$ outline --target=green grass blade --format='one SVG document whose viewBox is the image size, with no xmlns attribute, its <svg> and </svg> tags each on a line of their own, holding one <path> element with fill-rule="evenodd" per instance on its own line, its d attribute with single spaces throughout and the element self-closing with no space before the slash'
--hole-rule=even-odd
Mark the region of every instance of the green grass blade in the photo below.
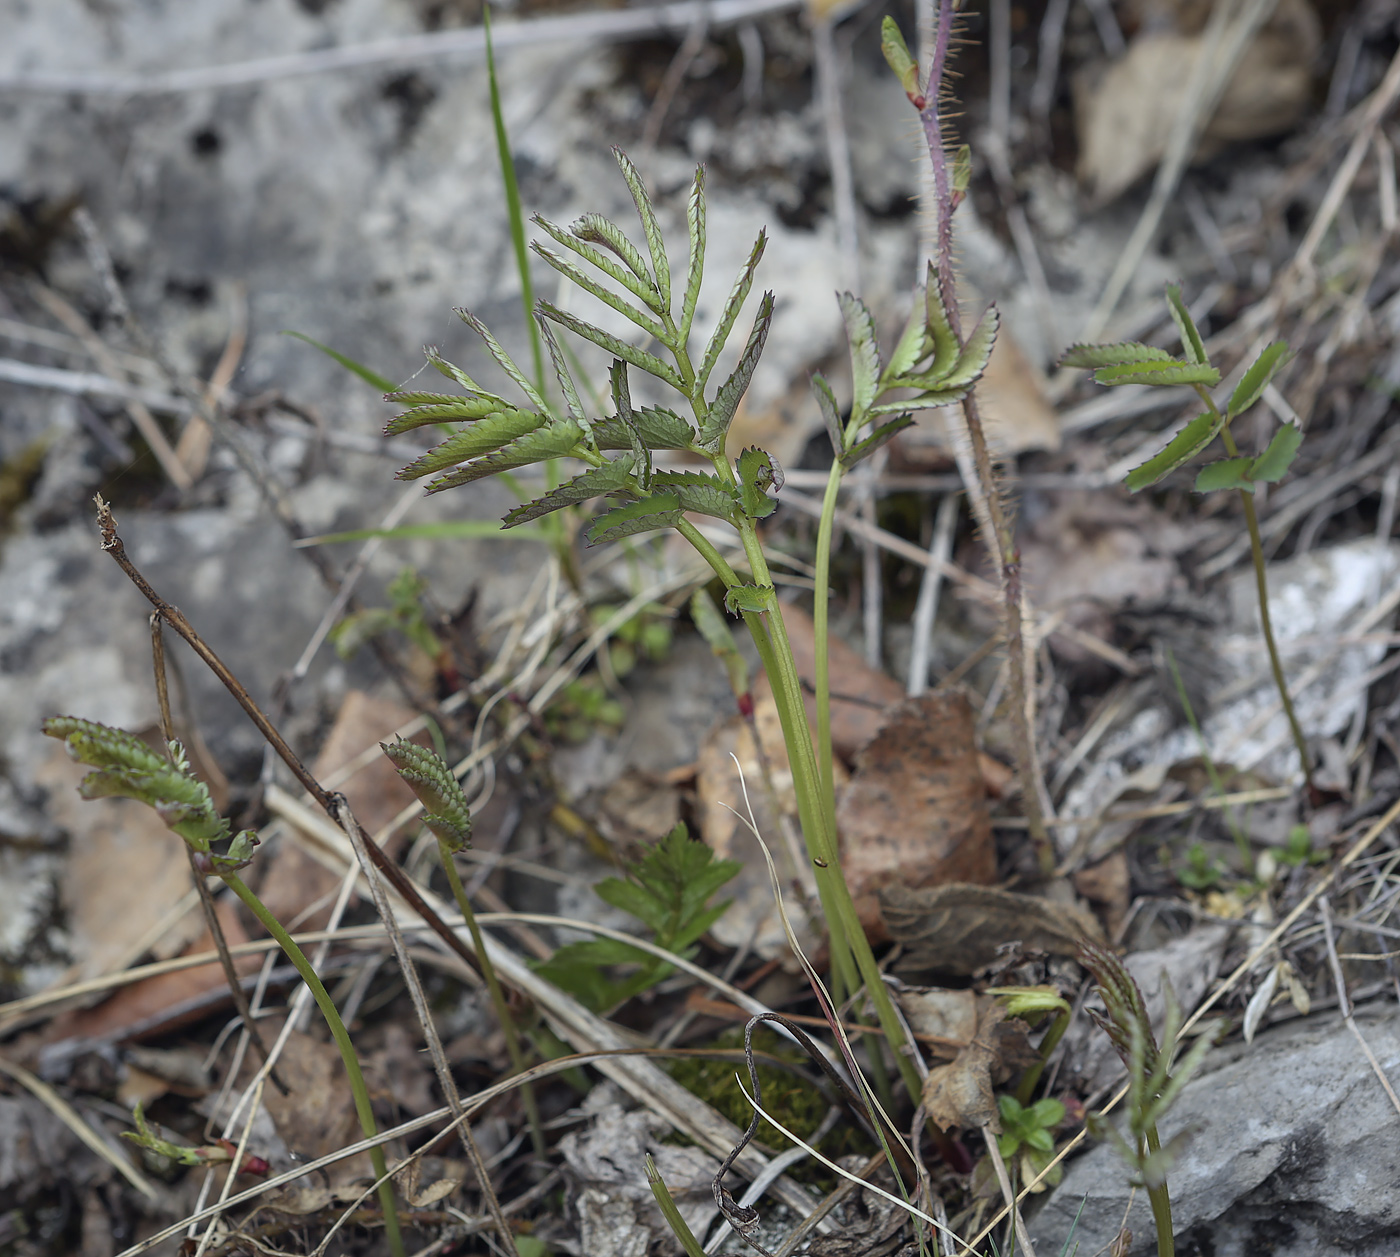
<svg viewBox="0 0 1400 1257">
<path fill-rule="evenodd" d="M 651 1155 L 647 1154 L 645 1158 L 645 1169 L 653 1194 L 664 1217 L 688 1257 L 705 1257 L 704 1250 L 681 1214 L 662 1178 Z"/>
<path fill-rule="evenodd" d="M 487 4 L 483 14 L 491 108 L 506 198 L 511 236 L 521 287 L 525 321 L 530 333 L 534 381 L 541 394 L 545 387 L 545 372 L 542 347 L 539 332 L 533 317 L 534 299 L 525 234 L 525 222 L 513 158 L 502 110 L 491 31 L 491 13 Z"/>
<path fill-rule="evenodd" d="M 322 343 L 300 332 L 285 329 L 282 334 L 298 339 L 313 346 L 382 393 L 394 392 L 398 388 L 398 384 L 381 375 L 370 368 Z"/>
</svg>

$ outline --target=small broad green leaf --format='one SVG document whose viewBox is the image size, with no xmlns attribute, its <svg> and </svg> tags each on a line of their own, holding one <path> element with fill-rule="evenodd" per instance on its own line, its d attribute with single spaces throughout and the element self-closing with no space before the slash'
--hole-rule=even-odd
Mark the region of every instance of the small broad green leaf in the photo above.
<svg viewBox="0 0 1400 1257">
<path fill-rule="evenodd" d="M 892 17 L 886 15 L 881 24 L 881 49 L 887 63 L 895 74 L 910 101 L 918 108 L 924 108 L 924 99 L 920 89 L 918 65 L 910 53 L 899 26 Z"/>
<path fill-rule="evenodd" d="M 1220 373 L 1214 367 L 1171 360 L 1163 362 L 1159 361 L 1131 363 L 1100 368 L 1094 373 L 1097 383 L 1107 385 L 1139 384 L 1155 386 L 1190 385 L 1199 384 L 1210 386 L 1219 383 Z"/>
<path fill-rule="evenodd" d="M 844 450 L 844 431 L 841 419 L 840 409 L 830 385 L 820 374 L 814 374 L 812 384 L 833 448 L 834 455 L 839 458 Z"/>
<path fill-rule="evenodd" d="M 635 166 L 621 149 L 615 147 L 613 152 L 629 188 L 647 239 L 656 285 L 661 298 L 663 309 L 669 310 L 671 303 L 671 279 L 668 259 L 659 222 L 645 184 Z"/>
<path fill-rule="evenodd" d="M 583 431 L 579 424 L 570 419 L 550 423 L 524 435 L 493 453 L 461 467 L 456 471 L 429 483 L 427 493 L 433 494 L 492 475 L 556 458 L 573 455 L 582 439 Z"/>
<path fill-rule="evenodd" d="M 1253 492 L 1254 485 L 1248 474 L 1252 460 L 1246 457 L 1228 459 L 1209 464 L 1202 468 L 1198 474 L 1195 484 L 1196 491 L 1203 493 L 1226 489 L 1237 489 Z"/>
<path fill-rule="evenodd" d="M 1137 342 L 1117 342 L 1119 343 L 1093 345 L 1077 344 L 1070 347 L 1061 357 L 1059 366 L 1064 367 L 1090 369 L 1134 363 L 1177 361 L 1167 351 Z"/>
<path fill-rule="evenodd" d="M 471 427 L 457 432 L 400 470 L 396 477 L 401 480 L 412 480 L 436 473 L 499 449 L 542 426 L 546 417 L 527 411 L 510 410 L 485 417 Z"/>
<path fill-rule="evenodd" d="M 853 388 L 852 414 L 863 415 L 874 402 L 882 369 L 873 319 L 865 304 L 849 293 L 839 294 L 839 301 L 848 337 L 852 366 Z"/>
<path fill-rule="evenodd" d="M 740 488 L 740 503 L 745 515 L 752 519 L 765 518 L 777 508 L 777 501 L 767 495 L 768 490 L 780 491 L 784 482 L 782 469 L 767 452 L 755 447 L 751 447 L 742 451 L 737 461 L 736 467 Z"/>
<path fill-rule="evenodd" d="M 744 350 L 733 372 L 716 393 L 699 432 L 700 444 L 713 453 L 720 452 L 729 427 L 762 353 L 771 324 L 774 307 L 773 293 L 767 291 L 761 300 L 754 324 Z"/>
<path fill-rule="evenodd" d="M 548 403 L 500 345 L 483 322 L 469 311 L 457 307 L 456 314 L 480 336 L 494 360 L 540 412 L 549 413 Z"/>
<path fill-rule="evenodd" d="M 548 301 L 540 300 L 537 308 L 548 318 L 601 348 L 614 357 L 622 359 L 682 392 L 685 386 L 676 371 L 658 358 L 560 309 Z"/>
<path fill-rule="evenodd" d="M 1198 416 L 1185 425 L 1160 452 L 1138 467 L 1129 472 L 1124 481 L 1126 489 L 1135 493 L 1158 482 L 1171 472 L 1184 464 L 1202 450 L 1215 438 L 1223 424 L 1223 418 L 1218 419 L 1209 412 Z"/>
<path fill-rule="evenodd" d="M 536 314 L 535 319 L 546 347 L 564 398 L 568 416 L 578 422 L 587 433 L 591 428 L 560 346 L 547 320 Z"/>
<path fill-rule="evenodd" d="M 446 422 L 465 421 L 488 418 L 493 414 L 516 411 L 515 407 L 502 399 L 492 396 L 465 397 L 444 395 L 444 400 L 417 405 L 389 420 L 384 429 L 385 436 L 393 436 L 425 426 Z"/>
<path fill-rule="evenodd" d="M 932 342 L 933 360 L 923 374 L 931 378 L 940 379 L 952 369 L 957 360 L 961 347 L 952 326 L 941 278 L 931 261 L 928 266 L 925 288 L 925 314 L 928 337 Z"/>
<path fill-rule="evenodd" d="M 540 498 L 515 508 L 503 518 L 504 528 L 512 528 L 569 506 L 630 488 L 634 457 L 630 453 L 599 467 L 593 468 L 551 490 Z"/>
<path fill-rule="evenodd" d="M 641 278 L 636 274 L 632 262 L 633 257 L 640 266 L 641 258 L 615 225 L 596 215 L 587 215 L 574 223 L 568 232 L 536 214 L 531 220 L 556 241 L 606 274 L 656 313 L 665 309 L 643 266 Z M 629 265 L 621 266 L 593 245 L 595 241 L 622 257 Z M 555 256 L 535 243 L 531 246 L 553 266 Z"/>
<path fill-rule="evenodd" d="M 355 360 L 304 334 L 296 331 L 283 331 L 283 334 L 300 340 L 314 347 L 375 388 L 382 393 L 390 393 L 398 387 L 394 382 Z"/>
<path fill-rule="evenodd" d="M 650 450 L 683 450 L 691 447 L 697 434 L 689 422 L 673 412 L 660 407 L 647 407 L 633 413 L 635 429 Z M 632 435 L 617 418 L 610 418 L 596 422 L 594 430 L 600 450 L 632 449 Z"/>
<path fill-rule="evenodd" d="M 913 308 L 904 330 L 894 348 L 889 362 L 885 369 L 883 382 L 887 388 L 890 381 L 909 372 L 928 351 L 929 343 L 926 327 L 927 316 L 925 290 L 921 287 L 915 293 Z"/>
<path fill-rule="evenodd" d="M 737 521 L 737 504 L 733 492 L 713 474 L 696 471 L 670 471 L 656 473 L 652 481 L 656 487 L 676 495 L 684 511 L 706 514 L 733 523 Z"/>
<path fill-rule="evenodd" d="M 1229 402 L 1227 412 L 1230 419 L 1237 417 L 1256 403 L 1268 385 L 1290 360 L 1292 356 L 1286 341 L 1279 340 L 1269 344 L 1246 372 L 1233 392 Z"/>
<path fill-rule="evenodd" d="M 1247 473 L 1250 479 L 1272 483 L 1282 479 L 1294 460 L 1303 440 L 1302 428 L 1292 423 L 1286 423 L 1279 428 L 1264 453 L 1254 460 Z"/>
<path fill-rule="evenodd" d="M 702 285 L 706 239 L 706 218 L 704 188 L 704 167 L 698 165 L 687 204 L 687 223 L 689 242 L 689 257 L 686 286 L 683 294 L 678 343 L 683 346 L 688 340 Z"/>
<path fill-rule="evenodd" d="M 750 686 L 748 665 L 738 648 L 727 622 L 707 590 L 702 585 L 693 594 L 690 607 L 692 621 L 715 655 L 724 666 L 733 692 L 737 698 L 748 693 Z"/>
<path fill-rule="evenodd" d="M 568 278 L 579 287 L 622 315 L 650 336 L 660 340 L 665 334 L 662 325 L 641 310 L 589 276 L 583 270 L 535 241 L 532 245 L 533 250 L 557 271 Z"/>
<path fill-rule="evenodd" d="M 681 518 L 683 511 L 678 495 L 672 493 L 659 493 L 617 508 L 594 520 L 588 528 L 588 542 L 590 546 L 618 540 L 630 536 L 671 526 Z"/>
<path fill-rule="evenodd" d="M 1196 365 L 1208 365 L 1208 360 L 1200 334 L 1182 298 L 1180 285 L 1170 284 L 1166 289 L 1170 311 L 1178 329 L 1186 359 Z"/>
<path fill-rule="evenodd" d="M 673 907 L 650 889 L 637 883 L 616 878 L 607 878 L 595 884 L 594 891 L 605 902 L 630 914 L 659 932 L 668 926 Z"/>
<path fill-rule="evenodd" d="M 893 420 L 874 429 L 871 434 L 851 447 L 841 458 L 842 466 L 848 471 L 888 442 L 901 431 L 912 425 L 915 421 L 909 413 L 903 413 Z"/>
<path fill-rule="evenodd" d="M 744 583 L 730 587 L 726 591 L 724 602 L 726 610 L 732 613 L 763 612 L 770 610 L 773 605 L 774 587 Z"/>
<path fill-rule="evenodd" d="M 751 288 L 755 271 L 766 247 L 766 232 L 760 231 L 748 259 L 739 274 L 726 301 L 715 329 L 708 343 L 696 377 L 697 385 L 703 389 L 716 363 Z"/>
</svg>

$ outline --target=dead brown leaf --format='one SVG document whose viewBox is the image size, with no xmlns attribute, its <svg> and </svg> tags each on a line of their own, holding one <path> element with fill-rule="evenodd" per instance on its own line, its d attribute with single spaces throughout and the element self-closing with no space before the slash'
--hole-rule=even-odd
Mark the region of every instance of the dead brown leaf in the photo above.
<svg viewBox="0 0 1400 1257">
<path fill-rule="evenodd" d="M 897 991 L 897 1002 L 915 1034 L 968 1042 L 975 1036 L 977 1024 L 977 995 L 971 990 L 905 986 Z"/>
<path fill-rule="evenodd" d="M 838 825 L 842 846 L 842 867 L 866 930 L 882 931 L 878 890 L 887 886 L 921 887 L 942 883 L 990 883 L 996 878 L 996 860 L 977 749 L 972 710 L 965 695 L 957 691 L 905 700 L 889 710 L 883 727 L 856 757 L 856 771 L 838 803 Z"/>
<path fill-rule="evenodd" d="M 980 997 L 976 1035 L 951 1063 L 931 1068 L 924 1081 L 922 1100 L 929 1118 L 943 1130 L 987 1127 L 995 1134 L 1001 1130 L 993 1086 L 1005 1082 L 1039 1058 L 1026 1037 L 1027 1026 L 1022 1021 L 1006 1018 L 1004 1006 L 992 998 Z"/>
<path fill-rule="evenodd" d="M 882 913 L 891 938 L 906 948 L 899 968 L 917 972 L 935 971 L 968 978 L 997 960 L 998 948 L 1012 943 L 1054 955 L 1074 956 L 1082 936 L 1101 941 L 1103 932 L 1091 914 L 1080 908 L 988 886 L 948 885 L 915 889 L 895 883 L 879 891 Z"/>
<path fill-rule="evenodd" d="M 278 1073 L 289 1089 L 285 1095 L 277 1088 L 267 1087 L 262 1101 L 289 1150 L 309 1160 L 319 1158 L 357 1140 L 361 1135 L 352 1095 L 339 1051 L 334 1045 L 302 1032 L 292 1032 L 278 1061 Z M 336 1163 L 327 1172 L 335 1185 L 350 1182 L 366 1173 L 371 1164 L 366 1153 Z"/>
<path fill-rule="evenodd" d="M 1072 881 L 1076 891 L 1098 909 L 1109 937 L 1116 938 L 1128 911 L 1131 896 L 1130 875 L 1126 853 L 1120 848 L 1098 863 L 1084 868 L 1073 874 Z"/>
</svg>

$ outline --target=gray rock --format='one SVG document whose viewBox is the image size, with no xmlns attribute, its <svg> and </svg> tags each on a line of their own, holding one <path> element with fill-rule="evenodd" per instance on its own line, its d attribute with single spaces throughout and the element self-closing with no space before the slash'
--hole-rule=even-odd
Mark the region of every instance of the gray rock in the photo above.
<svg viewBox="0 0 1400 1257">
<path fill-rule="evenodd" d="M 1310 1018 L 1258 1035 L 1252 1048 L 1240 1042 L 1214 1051 L 1161 1127 L 1163 1140 L 1188 1127 L 1196 1132 L 1169 1175 L 1178 1253 L 1229 1257 L 1332 1257 L 1391 1254 L 1400 1251 L 1400 1199 L 1394 1190 L 1396 1164 L 1400 1162 L 1400 1120 L 1355 1039 L 1339 1017 Z M 1039 1253 L 1058 1254 L 1082 1200 L 1088 1197 L 1074 1235 L 1082 1254 L 1102 1253 L 1123 1221 L 1130 1191 L 1126 1169 L 1112 1148 L 1102 1144 L 1071 1164 L 1061 1185 L 1029 1226 Z M 1358 1011 L 1357 1024 L 1383 1069 L 1393 1078 L 1400 1063 L 1400 1014 L 1389 1005 Z M 1156 1251 L 1147 1196 L 1139 1189 L 1128 1217 L 1132 1256 Z"/>
</svg>

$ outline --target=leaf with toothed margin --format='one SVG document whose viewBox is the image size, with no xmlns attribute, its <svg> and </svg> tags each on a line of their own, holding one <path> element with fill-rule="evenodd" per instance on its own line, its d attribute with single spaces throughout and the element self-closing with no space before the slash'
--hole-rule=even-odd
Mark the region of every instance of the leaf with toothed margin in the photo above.
<svg viewBox="0 0 1400 1257">
<path fill-rule="evenodd" d="M 384 401 L 414 407 L 429 405 L 445 405 L 455 403 L 476 401 L 476 398 L 464 398 L 459 394 L 424 391 L 397 390 L 384 394 Z"/>
<path fill-rule="evenodd" d="M 1272 483 L 1281 479 L 1287 472 L 1297 454 L 1303 439 L 1302 429 L 1296 424 L 1288 423 L 1281 426 L 1275 434 L 1266 450 L 1252 462 L 1248 473 L 1251 479 Z"/>
<path fill-rule="evenodd" d="M 955 366 L 961 347 L 953 329 L 941 278 L 931 261 L 927 269 L 927 278 L 925 286 L 925 313 L 927 334 L 932 343 L 933 358 L 928 368 L 922 374 L 929 377 L 940 378 Z"/>
<path fill-rule="evenodd" d="M 1060 367 L 1091 369 L 1135 363 L 1178 361 L 1167 351 L 1137 342 L 1120 342 L 1108 344 L 1075 344 L 1065 351 L 1060 360 Z"/>
<path fill-rule="evenodd" d="M 1169 284 L 1166 289 L 1170 312 L 1179 332 L 1187 361 L 1195 365 L 1209 365 L 1201 336 L 1182 298 L 1180 284 Z"/>
<path fill-rule="evenodd" d="M 1159 482 L 1168 474 L 1188 461 L 1208 445 L 1219 432 L 1224 419 L 1205 412 L 1193 419 L 1183 427 L 1161 451 L 1143 464 L 1129 472 L 1124 482 L 1126 488 L 1134 493 Z"/>
<path fill-rule="evenodd" d="M 673 493 L 663 493 L 650 496 L 617 508 L 593 520 L 587 531 L 589 546 L 620 540 L 626 537 L 673 526 L 681 518 L 683 511 L 679 498 Z"/>
<path fill-rule="evenodd" d="M 769 453 L 756 447 L 751 447 L 742 451 L 736 463 L 736 470 L 740 488 L 740 503 L 745 515 L 752 519 L 766 518 L 778 507 L 777 499 L 768 496 L 768 490 L 780 491 L 784 483 L 784 476 L 781 467 Z"/>
<path fill-rule="evenodd" d="M 665 330 L 659 322 L 584 272 L 584 270 L 536 242 L 532 242 L 532 249 L 552 267 L 579 287 L 622 315 L 648 335 L 659 340 L 665 336 Z"/>
<path fill-rule="evenodd" d="M 738 515 L 737 504 L 733 493 L 713 474 L 696 471 L 657 472 L 653 478 L 653 484 L 656 488 L 676 495 L 684 511 L 700 513 L 736 523 Z"/>
<path fill-rule="evenodd" d="M 494 396 L 479 385 L 460 368 L 444 359 L 435 346 L 424 346 L 424 353 L 428 363 L 446 377 L 452 380 L 469 393 L 487 397 Z"/>
<path fill-rule="evenodd" d="M 884 371 L 883 386 L 889 387 L 889 381 L 900 376 L 913 369 L 931 347 L 927 331 L 926 298 L 922 287 L 915 292 L 914 305 L 902 335 L 892 351 L 890 360 Z"/>
<path fill-rule="evenodd" d="M 1098 383 L 1110 386 L 1129 384 L 1141 384 L 1155 386 L 1192 385 L 1197 384 L 1212 386 L 1220 381 L 1220 372 L 1210 365 L 1186 363 L 1174 360 L 1164 362 L 1143 362 L 1104 367 L 1095 371 L 1095 379 Z"/>
<path fill-rule="evenodd" d="M 614 357 L 619 358 L 648 373 L 679 391 L 684 391 L 684 386 L 677 372 L 658 358 L 560 309 L 547 301 L 542 300 L 537 303 L 538 310 L 548 318 L 601 348 Z"/>
<path fill-rule="evenodd" d="M 701 289 L 706 245 L 706 213 L 704 189 L 704 166 L 697 166 L 687 206 L 687 225 L 690 248 L 686 282 L 679 323 L 679 344 L 684 345 L 689 337 Z"/>
<path fill-rule="evenodd" d="M 651 257 L 654 279 L 665 310 L 669 310 L 671 303 L 671 279 L 668 259 L 661 229 L 652 202 L 641 177 L 634 164 L 620 148 L 614 148 L 613 152 L 623 176 L 627 183 L 642 224 Z"/>
<path fill-rule="evenodd" d="M 581 424 L 586 434 L 591 434 L 591 423 L 587 418 L 572 377 L 557 340 L 547 320 L 537 314 L 535 319 L 551 360 L 565 403 L 568 416 Z"/>
<path fill-rule="evenodd" d="M 625 362 L 615 359 L 610 368 L 610 383 L 617 419 L 629 435 L 634 459 L 634 469 L 643 491 L 650 491 L 652 472 L 651 452 L 642 438 L 631 407 L 630 390 Z"/>
<path fill-rule="evenodd" d="M 634 256 L 640 264 L 640 257 L 616 226 L 596 215 L 590 215 L 575 222 L 567 232 L 536 214 L 531 220 L 560 244 L 588 262 L 628 290 L 653 311 L 659 313 L 663 311 L 659 296 L 649 278 L 640 277 L 628 266 L 622 266 L 594 245 L 594 241 L 620 255 L 623 248 L 629 251 L 625 261 Z M 543 256 L 549 256 L 536 242 L 533 246 Z"/>
<path fill-rule="evenodd" d="M 767 239 L 765 231 L 760 231 L 748 259 L 739 274 L 726 301 L 715 329 L 707 345 L 697 376 L 697 384 L 701 389 L 706 384 L 752 286 L 755 271 L 766 247 Z"/>
<path fill-rule="evenodd" d="M 834 455 L 839 458 L 844 451 L 844 430 L 839 407 L 832 389 L 823 376 L 818 373 L 812 377 L 813 388 L 833 447 Z"/>
<path fill-rule="evenodd" d="M 583 429 L 573 420 L 559 420 L 538 428 L 505 446 L 493 454 L 461 467 L 456 471 L 429 483 L 426 492 L 433 494 L 498 473 L 573 454 L 582 439 Z"/>
<path fill-rule="evenodd" d="M 394 436 L 429 425 L 443 422 L 481 420 L 496 414 L 511 412 L 517 409 L 501 399 L 493 397 L 449 397 L 446 401 L 417 405 L 391 419 L 384 428 L 384 436 Z"/>
<path fill-rule="evenodd" d="M 853 389 L 852 414 L 864 414 L 874 402 L 882 369 L 873 319 L 864 303 L 849 293 L 842 293 L 838 298 L 848 338 L 852 367 Z"/>
<path fill-rule="evenodd" d="M 635 429 L 649 450 L 682 450 L 692 447 L 696 434 L 692 424 L 673 412 L 659 407 L 647 407 L 633 412 Z M 615 416 L 595 422 L 594 433 L 601 450 L 630 450 L 632 446 L 632 433 Z"/>
<path fill-rule="evenodd" d="M 841 461 L 843 467 L 848 471 L 884 445 L 901 431 L 915 423 L 912 414 L 902 413 L 895 419 L 878 427 L 868 436 L 856 444 L 842 456 Z"/>
<path fill-rule="evenodd" d="M 546 413 L 550 410 L 547 402 L 505 351 L 484 323 L 468 310 L 457 308 L 455 313 L 481 337 L 489 353 L 501 368 L 539 411 Z"/>
<path fill-rule="evenodd" d="M 1286 341 L 1278 340 L 1268 345 L 1246 372 L 1233 392 L 1228 405 L 1228 418 L 1233 419 L 1253 406 L 1260 398 L 1272 380 L 1290 360 L 1292 356 Z"/>
<path fill-rule="evenodd" d="M 746 583 L 727 588 L 724 600 L 725 609 L 733 613 L 760 613 L 772 610 L 774 591 L 773 586 L 764 586 Z"/>
<path fill-rule="evenodd" d="M 719 452 L 741 399 L 749 384 L 762 352 L 771 324 L 774 307 L 773 293 L 767 292 L 763 297 L 745 348 L 734 371 L 717 392 L 702 423 L 698 442 L 713 453 Z"/>
<path fill-rule="evenodd" d="M 1194 487 L 1197 492 L 1204 493 L 1228 489 L 1244 490 L 1253 493 L 1254 483 L 1248 474 L 1252 460 L 1247 457 L 1237 457 L 1208 464 L 1199 471 Z"/>
<path fill-rule="evenodd" d="M 544 416 L 528 411 L 511 410 L 487 416 L 471 427 L 455 433 L 400 470 L 396 477 L 401 480 L 411 480 L 437 473 L 467 461 L 495 451 L 540 428 L 546 421 Z"/>
<path fill-rule="evenodd" d="M 621 227 L 599 214 L 590 212 L 583 215 L 569 226 L 570 233 L 581 242 L 596 244 L 607 248 L 623 261 L 636 279 L 655 292 L 650 271 L 641 253 L 633 244 Z"/>
<path fill-rule="evenodd" d="M 935 401 L 928 397 L 916 399 L 921 406 L 948 404 L 962 397 L 980 377 L 985 369 L 994 345 L 999 325 L 999 316 L 995 305 L 989 306 L 958 354 L 950 369 L 940 373 L 935 367 L 915 375 L 905 376 L 894 382 L 901 386 L 918 388 L 939 399 Z"/>
<path fill-rule="evenodd" d="M 535 500 L 515 508 L 503 518 L 504 528 L 512 528 L 566 507 L 630 488 L 630 476 L 634 463 L 633 455 L 624 455 L 599 467 L 590 469 Z"/>
</svg>

